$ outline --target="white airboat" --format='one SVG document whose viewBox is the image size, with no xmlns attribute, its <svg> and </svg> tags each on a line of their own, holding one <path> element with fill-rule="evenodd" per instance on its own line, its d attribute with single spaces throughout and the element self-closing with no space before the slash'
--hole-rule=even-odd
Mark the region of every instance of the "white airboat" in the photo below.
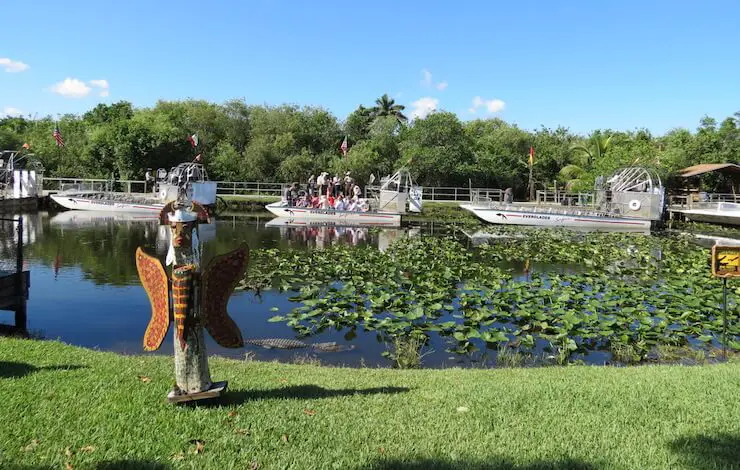
<svg viewBox="0 0 740 470">
<path fill-rule="evenodd" d="M 485 221 L 494 224 L 535 226 L 617 231 L 649 231 L 662 219 L 665 205 L 664 188 L 658 175 L 652 170 L 640 167 L 628 167 L 618 171 L 604 182 L 602 177 L 597 179 L 592 204 L 577 206 L 536 205 L 529 203 L 502 202 L 481 198 L 476 194 L 471 194 L 471 202 L 460 206 Z"/>
</svg>

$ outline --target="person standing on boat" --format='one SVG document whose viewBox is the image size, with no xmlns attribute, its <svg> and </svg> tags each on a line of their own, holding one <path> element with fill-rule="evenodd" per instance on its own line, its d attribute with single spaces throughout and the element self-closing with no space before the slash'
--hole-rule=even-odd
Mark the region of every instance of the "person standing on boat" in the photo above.
<svg viewBox="0 0 740 470">
<path fill-rule="evenodd" d="M 340 191 L 341 181 L 337 173 L 335 175 L 332 180 L 333 184 L 333 195 L 336 199 Z"/>
<path fill-rule="evenodd" d="M 152 174 L 151 168 L 147 168 L 146 172 L 145 173 L 145 191 L 143 192 L 146 192 L 146 188 L 150 183 L 151 185 L 152 193 L 156 193 L 156 187 L 153 175 Z"/>
<path fill-rule="evenodd" d="M 513 189 L 510 187 L 504 191 L 504 203 L 509 204 L 513 203 Z"/>
<path fill-rule="evenodd" d="M 312 173 L 308 179 L 307 185 L 309 194 L 312 195 L 314 194 L 316 187 L 316 178 Z"/>
<path fill-rule="evenodd" d="M 293 207 L 293 199 L 294 193 L 297 188 L 297 187 L 296 183 L 292 183 L 290 187 L 289 186 L 285 192 L 285 198 L 287 202 L 288 207 Z"/>
<path fill-rule="evenodd" d="M 327 173 L 326 172 L 322 172 L 316 179 L 316 183 L 318 187 L 320 196 L 326 196 L 326 177 Z"/>
<path fill-rule="evenodd" d="M 350 195 L 352 191 L 351 191 L 354 185 L 354 180 L 351 175 L 351 171 L 347 171 L 344 178 L 344 194 L 348 196 Z"/>
</svg>

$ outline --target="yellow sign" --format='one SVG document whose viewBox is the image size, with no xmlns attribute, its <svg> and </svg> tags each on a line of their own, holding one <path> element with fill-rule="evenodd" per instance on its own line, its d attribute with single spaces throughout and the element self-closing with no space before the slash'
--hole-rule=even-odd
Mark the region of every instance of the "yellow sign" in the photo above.
<svg viewBox="0 0 740 470">
<path fill-rule="evenodd" d="M 730 277 L 740 277 L 740 245 L 736 246 L 726 246 L 716 245 L 712 247 L 712 276 L 719 277 L 725 278 Z"/>
</svg>

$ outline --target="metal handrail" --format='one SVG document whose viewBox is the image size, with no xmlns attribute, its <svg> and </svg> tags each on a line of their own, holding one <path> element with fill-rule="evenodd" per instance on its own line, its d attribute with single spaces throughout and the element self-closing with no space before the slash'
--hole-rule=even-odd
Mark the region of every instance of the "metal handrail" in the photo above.
<svg viewBox="0 0 740 470">
<path fill-rule="evenodd" d="M 286 184 L 277 182 L 253 182 L 215 181 L 217 185 L 217 195 L 222 196 L 226 195 L 239 196 L 267 196 L 280 197 Z M 422 187 L 422 196 L 425 201 L 443 201 L 456 202 L 469 201 L 474 192 L 485 192 L 491 197 L 498 200 L 502 199 L 503 190 L 495 188 L 443 187 Z M 61 191 L 64 185 L 94 184 L 105 185 L 111 183 L 111 179 L 91 178 L 74 178 L 44 177 L 44 191 Z M 151 188 L 144 180 L 115 180 L 115 184 L 124 189 L 128 193 L 144 193 Z M 368 191 L 379 190 L 380 186 L 367 186 Z M 305 187 L 305 182 L 299 186 Z"/>
</svg>

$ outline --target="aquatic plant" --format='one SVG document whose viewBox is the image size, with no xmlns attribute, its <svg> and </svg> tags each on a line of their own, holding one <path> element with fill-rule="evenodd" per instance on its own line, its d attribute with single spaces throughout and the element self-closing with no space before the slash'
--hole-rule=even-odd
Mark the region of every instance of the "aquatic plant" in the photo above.
<svg viewBox="0 0 740 470">
<path fill-rule="evenodd" d="M 613 361 L 627 364 L 643 362 L 657 346 L 664 345 L 701 349 L 720 346 L 722 327 L 722 283 L 709 275 L 708 250 L 694 244 L 688 236 L 645 236 L 640 234 L 578 233 L 561 230 L 527 230 L 499 227 L 490 229 L 503 237 L 495 243 L 468 250 L 453 236 L 401 238 L 383 252 L 375 249 L 334 246 L 311 252 L 267 250 L 255 250 L 246 286 L 257 289 L 276 288 L 289 293 L 296 307 L 273 317 L 270 321 L 284 322 L 304 337 L 330 329 L 343 330 L 350 341 L 358 329 L 375 333 L 379 340 L 391 343 L 436 334 L 451 340 L 450 352 L 472 354 L 487 348 L 500 352 L 503 346 L 514 343 L 521 354 L 547 353 L 562 365 L 594 351 L 610 351 Z M 727 348 L 740 350 L 737 304 L 733 302 L 728 308 L 729 324 Z M 733 287 L 734 294 L 740 294 L 740 288 Z"/>
</svg>

